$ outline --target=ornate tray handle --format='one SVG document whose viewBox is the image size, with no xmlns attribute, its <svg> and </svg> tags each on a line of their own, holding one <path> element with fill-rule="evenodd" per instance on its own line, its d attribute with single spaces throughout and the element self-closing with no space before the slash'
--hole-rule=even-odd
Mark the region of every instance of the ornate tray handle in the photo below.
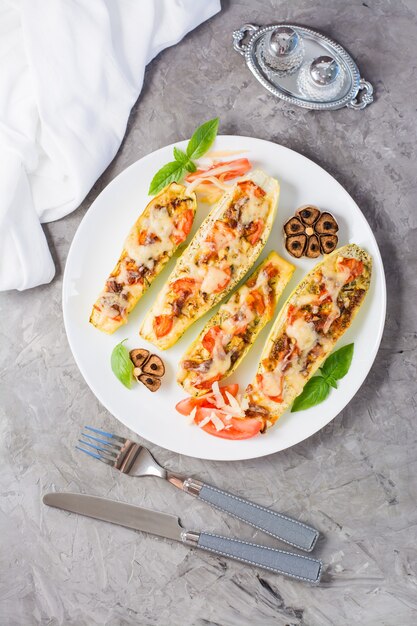
<svg viewBox="0 0 417 626">
<path fill-rule="evenodd" d="M 359 90 L 355 98 L 350 101 L 346 106 L 349 108 L 359 110 L 364 109 L 368 105 L 372 103 L 374 99 L 373 96 L 373 87 L 370 82 L 367 81 L 361 77 L 359 85 Z"/>
<path fill-rule="evenodd" d="M 233 44 L 234 50 L 238 52 L 242 55 L 244 55 L 248 47 L 247 45 L 242 43 L 244 39 L 247 35 L 251 35 L 259 29 L 259 27 L 255 25 L 251 24 L 245 24 L 239 29 L 233 32 Z"/>
</svg>

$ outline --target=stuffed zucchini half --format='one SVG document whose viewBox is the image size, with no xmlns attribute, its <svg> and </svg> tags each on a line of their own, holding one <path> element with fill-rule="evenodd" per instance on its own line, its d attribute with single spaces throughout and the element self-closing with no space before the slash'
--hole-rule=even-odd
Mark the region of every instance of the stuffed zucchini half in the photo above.
<svg viewBox="0 0 417 626">
<path fill-rule="evenodd" d="M 192 227 L 196 209 L 196 198 L 194 193 L 188 194 L 184 186 L 173 182 L 151 200 L 130 231 L 124 244 L 124 248 L 114 269 L 108 278 L 104 288 L 93 306 L 90 321 L 97 328 L 107 333 L 111 333 L 127 322 L 128 316 L 152 282 L 162 270 L 180 244 L 184 242 Z"/>
<path fill-rule="evenodd" d="M 250 277 L 229 299 L 209 321 L 197 338 L 189 348 L 181 360 L 177 380 L 190 395 L 199 396 L 207 392 L 215 381 L 219 381 L 231 375 L 246 355 L 264 326 L 272 319 L 277 302 L 293 273 L 295 267 L 283 259 L 275 252 L 271 252 Z"/>
<path fill-rule="evenodd" d="M 281 310 L 266 342 L 255 379 L 248 387 L 245 395 L 249 402 L 248 417 L 259 417 L 264 423 L 265 428 L 271 426 L 288 408 L 333 349 L 336 343 L 351 324 L 362 303 L 369 288 L 372 268 L 372 261 L 370 255 L 355 244 L 350 244 L 336 250 L 313 268 L 295 289 Z"/>
<path fill-rule="evenodd" d="M 140 331 L 141 336 L 164 350 L 175 344 L 187 328 L 211 309 L 239 282 L 256 261 L 266 242 L 274 221 L 279 195 L 279 183 L 261 171 L 254 171 L 250 176 L 241 179 L 226 192 L 205 219 L 186 250 L 178 261 L 170 277 L 144 321 Z"/>
</svg>

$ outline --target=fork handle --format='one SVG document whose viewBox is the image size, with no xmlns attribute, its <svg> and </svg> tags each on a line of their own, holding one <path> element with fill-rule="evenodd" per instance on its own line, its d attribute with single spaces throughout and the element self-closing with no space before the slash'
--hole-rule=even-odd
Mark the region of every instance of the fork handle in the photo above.
<svg viewBox="0 0 417 626">
<path fill-rule="evenodd" d="M 200 499 L 250 525 L 276 538 L 302 550 L 310 552 L 314 547 L 319 535 L 317 530 L 297 520 L 291 518 L 232 494 L 201 482 L 192 478 L 183 478 L 178 476 L 168 475 L 169 482 Z"/>
<path fill-rule="evenodd" d="M 286 575 L 299 580 L 312 583 L 319 583 L 323 566 L 321 561 L 313 558 L 269 547 L 205 532 L 198 533 L 192 532 L 184 532 L 183 542 L 213 553 L 274 572 Z"/>
</svg>

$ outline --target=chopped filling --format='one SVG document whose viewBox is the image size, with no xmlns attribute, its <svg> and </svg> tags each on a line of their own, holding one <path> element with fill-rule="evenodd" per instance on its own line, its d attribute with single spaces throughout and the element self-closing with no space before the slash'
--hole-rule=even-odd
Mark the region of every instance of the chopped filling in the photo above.
<svg viewBox="0 0 417 626">
<path fill-rule="evenodd" d="M 279 271 L 272 261 L 267 259 L 256 272 L 232 297 L 228 302 L 221 306 L 212 326 L 199 337 L 180 365 L 179 381 L 187 380 L 188 384 L 200 390 L 210 388 L 214 381 L 218 381 L 227 376 L 236 361 L 243 356 L 253 341 L 254 336 L 273 315 L 275 287 L 279 276 Z"/>
<path fill-rule="evenodd" d="M 232 201 L 223 214 L 213 223 L 212 227 L 194 253 L 194 257 L 183 268 L 181 276 L 168 285 L 166 294 L 161 304 L 159 313 L 170 316 L 173 324 L 167 334 L 174 328 L 179 316 L 195 320 L 196 311 L 202 307 L 207 311 L 217 299 L 219 294 L 228 291 L 236 273 L 245 263 L 246 257 L 251 254 L 252 247 L 257 244 L 263 236 L 270 208 L 270 204 L 263 189 L 251 181 L 242 181 L 236 185 Z M 176 288 L 177 281 L 189 281 L 181 288 Z M 154 317 L 153 326 L 156 333 Z M 220 374 L 216 371 L 215 376 Z"/>
<path fill-rule="evenodd" d="M 93 308 L 104 317 L 119 322 L 125 320 L 130 309 L 129 305 L 133 304 L 158 273 L 161 265 L 165 263 L 175 250 L 177 246 L 185 240 L 190 231 L 193 222 L 194 212 L 191 208 L 192 199 L 188 197 L 180 198 L 176 197 L 166 203 L 153 205 L 148 212 L 135 226 L 130 232 L 124 244 L 124 254 L 107 281 L 104 289 Z"/>
<path fill-rule="evenodd" d="M 323 265 L 306 288 L 288 305 L 285 322 L 280 333 L 275 339 L 267 358 L 263 360 L 256 378 L 256 383 L 248 388 L 250 403 L 249 414 L 253 415 L 255 411 L 266 410 L 257 402 L 263 396 L 277 403 L 285 402 L 286 392 L 290 387 L 298 395 L 302 390 L 314 364 L 322 356 L 328 353 L 329 349 L 342 334 L 351 321 L 353 311 L 362 300 L 366 292 L 365 281 L 369 278 L 368 268 L 359 260 L 340 256 Z"/>
</svg>

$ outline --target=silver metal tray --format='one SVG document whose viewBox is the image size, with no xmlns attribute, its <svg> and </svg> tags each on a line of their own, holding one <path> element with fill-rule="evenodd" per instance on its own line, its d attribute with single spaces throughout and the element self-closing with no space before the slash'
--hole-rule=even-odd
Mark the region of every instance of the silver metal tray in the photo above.
<svg viewBox="0 0 417 626">
<path fill-rule="evenodd" d="M 260 83 L 274 95 L 288 103 L 309 109 L 318 110 L 333 110 L 345 107 L 360 110 L 373 102 L 373 89 L 372 84 L 362 78 L 355 62 L 348 52 L 339 44 L 326 36 L 312 29 L 292 24 L 277 24 L 261 27 L 251 24 L 246 24 L 233 33 L 233 45 L 235 50 L 245 57 L 246 64 Z M 293 73 L 275 71 L 264 62 L 262 54 L 262 49 L 270 32 L 281 26 L 288 27 L 294 30 L 302 41 L 304 46 L 304 60 L 300 67 Z M 343 80 L 339 91 L 336 97 L 311 98 L 300 89 L 299 82 L 299 75 L 302 68 L 309 64 L 315 59 L 323 55 L 330 56 L 338 63 L 342 71 Z M 242 41 L 249 36 L 247 43 Z"/>
</svg>

